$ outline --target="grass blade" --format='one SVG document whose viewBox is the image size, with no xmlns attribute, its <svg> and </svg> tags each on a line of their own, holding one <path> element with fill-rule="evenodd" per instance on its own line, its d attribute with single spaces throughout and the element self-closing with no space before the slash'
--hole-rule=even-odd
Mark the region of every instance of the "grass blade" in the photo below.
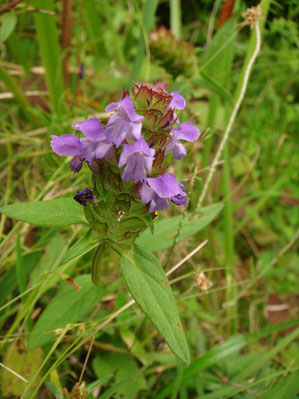
<svg viewBox="0 0 299 399">
<path fill-rule="evenodd" d="M 170 24 L 171 30 L 176 38 L 179 39 L 181 38 L 181 4 L 180 0 L 170 0 Z"/>
<path fill-rule="evenodd" d="M 61 114 L 65 110 L 62 65 L 62 56 L 59 41 L 58 33 L 54 16 L 54 5 L 53 0 L 34 0 L 33 4 L 36 9 L 48 10 L 51 13 L 42 13 L 36 12 L 34 15 L 35 23 L 37 34 L 37 39 L 42 63 L 45 69 L 45 75 L 47 88 L 49 92 L 50 104 L 53 111 L 57 114 Z"/>
<path fill-rule="evenodd" d="M 144 58 L 145 58 L 146 41 L 150 30 L 153 24 L 156 10 L 158 4 L 158 0 L 146 0 L 142 21 L 142 25 L 140 28 L 140 33 L 138 45 L 137 52 L 132 69 L 130 78 L 130 82 L 138 80 L 141 70 Z"/>
</svg>

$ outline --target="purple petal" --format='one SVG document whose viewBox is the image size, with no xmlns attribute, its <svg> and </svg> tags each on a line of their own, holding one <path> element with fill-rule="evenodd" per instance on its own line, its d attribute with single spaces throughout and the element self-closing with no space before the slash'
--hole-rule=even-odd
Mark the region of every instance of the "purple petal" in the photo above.
<svg viewBox="0 0 299 399">
<path fill-rule="evenodd" d="M 190 142 L 197 140 L 200 135 L 200 133 L 199 129 L 195 127 L 192 123 L 188 122 L 185 122 L 176 128 L 172 130 L 171 130 L 170 134 L 174 137 L 173 138 L 177 140 L 182 139 L 187 141 Z"/>
<path fill-rule="evenodd" d="M 129 142 L 133 142 L 134 138 L 137 139 L 141 138 L 142 121 L 144 117 L 136 113 L 132 102 L 129 96 L 126 96 L 125 98 L 116 103 L 110 103 L 106 108 L 107 111 L 113 110 L 117 109 L 117 113 L 111 116 L 106 126 L 106 133 L 109 140 L 113 142 L 116 146 L 118 148 L 125 139 Z"/>
<path fill-rule="evenodd" d="M 137 153 L 144 156 L 144 157 L 148 157 L 153 158 L 155 151 L 154 149 L 150 149 L 146 141 L 142 138 L 141 138 L 137 140 L 131 145 L 125 144 L 121 155 L 119 163 L 119 167 L 121 167 L 125 164 L 126 164 L 130 156 Z"/>
<path fill-rule="evenodd" d="M 173 155 L 175 159 L 180 160 L 184 157 L 186 156 L 187 152 L 183 144 L 178 141 L 174 139 L 172 139 L 167 146 L 166 149 L 165 153 L 166 155 L 172 151 L 173 151 Z"/>
<path fill-rule="evenodd" d="M 98 145 L 97 146 L 95 152 L 95 159 L 100 159 L 104 158 L 110 149 L 112 148 L 113 144 L 111 143 L 104 142 L 100 142 L 96 144 Z"/>
<path fill-rule="evenodd" d="M 186 205 L 187 203 L 186 197 L 187 195 L 185 191 L 184 190 L 184 186 L 183 184 L 179 184 L 180 189 L 180 193 L 170 198 L 170 200 L 174 203 L 178 205 Z"/>
<path fill-rule="evenodd" d="M 141 122 L 144 118 L 144 117 L 135 112 L 134 106 L 129 96 L 126 96 L 126 97 L 118 102 L 114 102 L 109 104 L 105 109 L 107 111 L 111 111 L 116 109 L 118 114 L 123 118 L 128 121 L 134 122 L 136 123 Z"/>
<path fill-rule="evenodd" d="M 174 109 L 183 110 L 186 106 L 186 102 L 183 96 L 180 95 L 177 91 L 173 91 L 173 92 L 169 94 L 173 96 L 173 97 L 169 106 L 170 108 Z"/>
<path fill-rule="evenodd" d="M 169 198 L 174 196 L 180 193 L 180 188 L 174 175 L 170 174 L 171 173 L 167 173 L 162 176 L 154 178 L 148 178 L 147 181 L 148 184 L 157 195 L 162 198 Z"/>
<path fill-rule="evenodd" d="M 72 124 L 73 129 L 81 131 L 89 140 L 94 141 L 101 141 L 106 140 L 106 136 L 101 124 L 101 123 L 98 119 L 94 118 L 91 118 L 81 123 L 76 123 Z"/>
<path fill-rule="evenodd" d="M 79 172 L 81 170 L 82 166 L 82 160 L 81 162 L 80 157 L 79 155 L 75 155 L 72 160 L 70 164 L 70 169 L 74 171 L 75 172 Z"/>
<path fill-rule="evenodd" d="M 95 142 L 87 139 L 81 139 L 81 141 L 83 145 L 83 150 L 82 148 L 81 156 L 84 157 L 87 162 L 91 164 L 94 160 L 101 159 L 105 157 L 108 151 L 109 151 L 113 144 L 102 141 Z"/>
<path fill-rule="evenodd" d="M 119 161 L 119 168 L 127 164 L 122 177 L 126 180 L 135 180 L 135 182 L 143 181 L 146 177 L 145 166 L 151 174 L 155 150 L 150 148 L 144 139 L 140 138 L 140 139 L 135 141 L 132 145 L 125 144 Z"/>
<path fill-rule="evenodd" d="M 127 141 L 129 137 L 129 140 L 133 138 L 137 139 L 141 138 L 142 123 L 137 123 L 129 122 L 128 124 L 129 128 L 127 136 Z"/>
<path fill-rule="evenodd" d="M 147 203 L 151 201 L 154 198 L 155 194 L 154 190 L 149 187 L 146 181 L 142 184 L 140 191 L 141 197 L 142 202 L 146 204 Z"/>
<path fill-rule="evenodd" d="M 127 165 L 122 176 L 123 180 L 133 180 L 137 183 L 145 180 L 146 179 L 146 175 L 144 166 L 144 162 L 143 158 L 139 157 L 135 157 L 128 160 Z"/>
<path fill-rule="evenodd" d="M 161 198 L 156 195 L 154 199 L 151 201 L 150 208 L 149 212 L 152 213 L 151 212 L 160 210 L 164 210 L 168 208 L 169 207 L 169 203 L 167 199 L 163 198 Z"/>
<path fill-rule="evenodd" d="M 117 109 L 118 106 L 120 102 L 113 102 L 109 104 L 108 104 L 105 109 L 105 111 L 112 111 L 116 109 Z"/>
<path fill-rule="evenodd" d="M 127 124 L 129 123 L 125 121 L 125 120 L 116 114 L 114 114 L 109 120 L 106 126 L 106 134 L 109 141 L 113 142 L 116 146 L 117 149 L 120 145 L 121 145 L 125 138 L 127 133 L 128 128 Z"/>
<path fill-rule="evenodd" d="M 173 201 L 183 202 L 179 195 L 184 196 L 186 195 L 183 190 L 184 185 L 178 185 L 175 177 L 169 173 L 162 176 L 155 178 L 148 178 L 142 185 L 140 190 L 141 198 L 142 202 L 146 203 L 150 202 L 150 213 L 154 211 L 163 210 L 169 207 L 168 197 L 175 197 Z M 170 194 L 175 191 L 174 195 Z M 171 186 L 169 189 L 169 185 Z"/>
<path fill-rule="evenodd" d="M 70 156 L 79 155 L 82 148 L 82 146 L 79 138 L 76 136 L 72 134 L 64 134 L 66 135 L 58 136 L 52 135 L 52 139 L 50 143 L 50 144 L 52 148 L 55 153 L 61 156 Z"/>
<path fill-rule="evenodd" d="M 141 136 L 142 123 L 134 123 L 126 120 L 122 117 L 115 113 L 109 120 L 106 126 L 106 134 L 109 141 L 113 142 L 116 146 L 118 148 L 122 143 L 125 139 L 129 142 L 133 141 L 135 139 L 139 139 Z"/>
<path fill-rule="evenodd" d="M 87 200 L 91 200 L 95 202 L 95 199 L 90 188 L 86 188 L 81 191 L 78 191 L 77 193 L 73 198 L 83 206 L 86 206 L 87 204 Z"/>
<path fill-rule="evenodd" d="M 129 96 L 128 96 L 121 100 L 118 111 L 121 116 L 122 116 L 129 121 L 137 123 L 142 122 L 142 121 L 144 118 L 144 116 L 140 115 L 137 113 L 136 113 L 132 102 Z"/>
</svg>

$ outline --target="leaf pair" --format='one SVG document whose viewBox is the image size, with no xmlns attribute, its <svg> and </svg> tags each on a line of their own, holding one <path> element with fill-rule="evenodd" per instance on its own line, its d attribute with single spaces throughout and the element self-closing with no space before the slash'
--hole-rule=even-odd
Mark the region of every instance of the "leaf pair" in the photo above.
<svg viewBox="0 0 299 399">
<path fill-rule="evenodd" d="M 185 363 L 190 363 L 190 356 L 188 346 L 175 301 L 169 282 L 158 260 L 152 253 L 136 244 L 130 251 L 120 252 L 120 266 L 124 279 L 129 290 L 135 300 L 163 337 L 173 352 Z M 85 317 L 102 297 L 103 293 L 102 289 L 90 285 L 89 275 L 77 277 L 76 281 L 84 288 L 78 293 L 70 286 L 63 287 L 45 310 L 36 324 L 28 346 L 34 348 L 41 346 L 53 338 L 53 330 L 66 327 L 67 323 L 74 323 Z M 0 208 L 1 212 L 8 216 L 29 223 L 42 226 L 67 226 L 76 223 L 86 223 L 82 207 L 71 198 L 62 198 L 34 203 L 23 203 L 10 205 Z M 182 223 L 179 216 L 157 222 L 154 235 L 147 231 L 140 235 L 138 243 L 153 251 L 169 248 L 173 242 L 173 232 L 177 231 L 181 223 L 181 229 L 177 238 L 177 242 L 199 231 L 213 220 L 222 208 L 222 204 L 215 204 L 202 209 L 202 216 L 193 220 L 188 213 Z M 79 241 L 68 252 L 63 262 L 68 261 L 94 248 L 96 242 L 88 238 L 83 242 Z"/>
</svg>

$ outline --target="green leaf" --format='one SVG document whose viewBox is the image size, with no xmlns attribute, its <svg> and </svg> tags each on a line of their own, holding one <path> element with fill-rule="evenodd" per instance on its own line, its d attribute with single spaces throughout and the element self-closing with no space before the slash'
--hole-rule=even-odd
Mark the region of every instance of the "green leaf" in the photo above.
<svg viewBox="0 0 299 399">
<path fill-rule="evenodd" d="M 49 381 L 45 381 L 44 383 L 50 391 L 52 393 L 55 395 L 55 399 L 64 399 L 64 396 L 62 391 Z"/>
<path fill-rule="evenodd" d="M 60 264 L 61 265 L 63 265 L 68 262 L 75 259 L 80 257 L 86 254 L 99 245 L 99 241 L 98 237 L 92 235 L 92 230 L 88 230 L 85 235 L 80 238 L 77 242 L 70 247 L 64 256 Z"/>
<path fill-rule="evenodd" d="M 133 357 L 127 354 L 109 352 L 105 352 L 95 358 L 92 363 L 93 369 L 96 375 L 103 381 L 110 379 L 112 375 L 114 378 L 113 386 L 103 394 L 103 397 L 109 398 L 111 397 L 127 399 L 136 398 L 138 397 L 138 393 L 142 390 L 146 390 L 147 386 L 146 381 L 143 375 L 142 369 L 138 367 L 137 363 Z M 89 385 L 86 389 L 90 390 Z"/>
<path fill-rule="evenodd" d="M 201 62 L 201 72 L 203 71 L 208 72 L 209 76 L 213 77 L 213 78 L 218 80 L 219 83 L 223 82 L 224 77 L 223 74 L 224 70 L 219 72 L 219 66 L 222 62 L 222 58 L 227 57 L 229 52 L 228 48 L 236 36 L 237 32 L 236 23 L 234 18 L 230 18 L 221 27 L 213 36 L 211 43 L 208 46 L 205 52 L 202 53 Z"/>
<path fill-rule="evenodd" d="M 297 372 L 292 373 L 289 375 L 284 379 L 278 383 L 276 384 L 270 389 L 262 395 L 261 394 L 260 399 L 284 399 L 286 398 L 291 399 L 295 399 L 296 395 L 299 390 L 299 371 L 295 371 Z"/>
<path fill-rule="evenodd" d="M 180 320 L 173 293 L 170 287 L 169 282 L 160 264 L 154 255 L 136 244 L 131 251 L 125 254 L 121 254 L 120 265 L 127 287 L 135 300 L 163 337 L 175 355 L 188 364 L 190 360 L 189 350 L 185 335 Z"/>
<path fill-rule="evenodd" d="M 43 360 L 43 352 L 40 348 L 33 351 L 28 352 L 26 348 L 26 342 L 19 340 L 18 341 L 9 345 L 3 357 L 3 364 L 24 378 L 29 381 L 35 374 L 38 370 Z M 26 388 L 27 384 L 18 377 L 2 367 L 0 371 L 1 375 L 0 384 L 2 393 L 1 398 L 8 397 L 20 397 Z"/>
<path fill-rule="evenodd" d="M 198 373 L 217 363 L 221 360 L 235 356 L 247 343 L 247 339 L 242 335 L 238 335 L 233 337 L 222 344 L 211 349 L 190 364 L 190 366 L 184 370 L 183 377 L 182 376 L 181 386 L 185 385 L 190 380 L 197 377 Z M 172 382 L 160 392 L 156 399 L 163 399 L 169 397 L 172 391 L 174 386 L 174 382 Z"/>
<path fill-rule="evenodd" d="M 33 270 L 30 277 L 31 284 L 34 285 L 42 279 L 46 273 L 50 272 L 54 272 L 59 266 L 57 260 L 61 254 L 66 244 L 64 240 L 61 235 L 57 235 L 50 239 L 45 249 L 45 254 L 41 258 L 39 263 Z"/>
<path fill-rule="evenodd" d="M 0 208 L 0 212 L 11 218 L 23 221 L 33 225 L 44 226 L 52 226 L 61 227 L 71 225 L 77 223 L 87 223 L 83 211 L 83 207 L 71 198 L 58 198 L 58 199 L 36 202 L 11 204 Z"/>
<path fill-rule="evenodd" d="M 89 392 L 93 392 L 98 386 L 106 384 L 113 376 L 114 375 L 108 375 L 106 376 L 98 379 L 94 381 L 88 385 L 86 386 L 85 390 L 87 390 Z"/>
<path fill-rule="evenodd" d="M 10 35 L 11 35 L 15 28 L 17 21 L 17 17 L 13 14 L 4 14 L 1 18 L 0 37 L 0 41 L 6 41 Z"/>
<path fill-rule="evenodd" d="M 169 248 L 173 244 L 173 240 L 180 225 L 181 216 L 175 216 L 175 217 L 159 220 L 155 226 L 155 232 L 152 237 L 151 231 L 144 231 L 136 241 L 137 244 L 151 251 L 156 251 Z M 182 223 L 181 231 L 176 241 L 179 242 L 203 229 L 205 227 L 219 214 L 223 207 L 223 203 L 218 203 L 205 207 L 203 207 L 199 213 L 197 218 L 195 220 L 195 215 L 187 214 Z"/>
<path fill-rule="evenodd" d="M 76 291 L 72 286 L 67 283 L 64 283 L 62 288 L 51 301 L 38 320 L 29 339 L 28 346 L 29 350 L 42 346 L 54 338 L 53 330 L 66 327 L 68 323 L 75 323 L 82 320 L 93 311 L 94 308 L 104 295 L 104 289 L 101 287 L 97 287 L 92 284 L 90 275 L 82 275 L 75 279 L 75 282 L 81 286 L 81 291 Z"/>
<path fill-rule="evenodd" d="M 197 86 L 205 88 L 209 90 L 214 93 L 219 94 L 222 98 L 224 100 L 231 104 L 232 104 L 232 97 L 228 90 L 225 88 L 214 79 L 207 73 L 201 71 L 200 74 L 201 79 L 196 77 L 192 78 L 192 82 Z"/>
</svg>

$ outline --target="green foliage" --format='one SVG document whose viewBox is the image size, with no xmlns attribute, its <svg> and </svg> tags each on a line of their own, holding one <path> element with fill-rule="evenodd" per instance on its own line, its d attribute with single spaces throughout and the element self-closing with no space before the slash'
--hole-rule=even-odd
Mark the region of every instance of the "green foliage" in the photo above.
<svg viewBox="0 0 299 399">
<path fill-rule="evenodd" d="M 94 310 L 94 308 L 104 295 L 104 288 L 96 287 L 91 284 L 90 275 L 81 275 L 75 279 L 76 284 L 79 286 L 77 291 L 72 285 L 65 282 L 57 294 L 43 312 L 35 325 L 28 342 L 29 351 L 44 345 L 55 337 L 55 330 L 63 329 L 69 324 L 81 321 Z"/>
<path fill-rule="evenodd" d="M 82 207 L 71 198 L 57 198 L 59 199 L 30 203 L 19 203 L 5 206 L 0 208 L 0 212 L 7 216 L 23 221 L 30 224 L 41 226 L 50 226 L 61 227 L 70 225 L 76 223 L 86 223 L 86 220 L 84 216 Z"/>
<path fill-rule="evenodd" d="M 205 227 L 212 222 L 222 209 L 223 205 L 220 203 L 204 207 L 195 215 L 191 214 L 185 214 L 183 220 L 181 216 L 176 216 L 166 219 L 159 220 L 155 225 L 154 235 L 148 230 L 142 233 L 136 241 L 139 245 L 151 251 L 157 251 L 169 248 L 173 245 L 174 237 L 177 243 L 191 236 L 200 231 Z M 179 235 L 175 235 L 179 230 Z"/>
<path fill-rule="evenodd" d="M 139 392 L 147 388 L 147 385 L 144 377 L 139 369 L 135 360 L 128 354 L 113 353 L 106 353 L 93 359 L 92 365 L 95 373 L 100 379 L 109 377 L 112 373 L 115 386 L 107 392 L 106 395 L 101 395 L 102 399 L 111 397 L 128 399 L 137 397 Z"/>
<path fill-rule="evenodd" d="M 54 10 L 54 4 L 53 0 L 33 0 L 33 6 L 37 9 L 47 10 L 44 12 L 36 12 L 34 15 L 35 22 L 40 55 L 45 72 L 46 81 L 51 103 L 52 110 L 58 114 L 61 114 L 64 110 L 64 95 L 62 73 L 62 56 L 58 36 L 57 28 L 53 14 Z"/>
<path fill-rule="evenodd" d="M 17 17 L 13 14 L 4 14 L 0 19 L 1 26 L 0 27 L 0 41 L 1 41 L 5 42 L 13 32 L 16 26 L 17 22 Z"/>
<path fill-rule="evenodd" d="M 190 361 L 190 356 L 188 346 L 176 306 L 174 296 L 170 287 L 166 276 L 159 262 L 156 257 L 142 247 L 135 245 L 133 250 L 125 254 L 121 254 L 120 265 L 124 279 L 129 290 L 135 300 L 154 325 L 164 338 L 172 351 L 184 362 L 188 364 Z"/>
<path fill-rule="evenodd" d="M 3 362 L 10 370 L 4 368 L 1 369 L 1 389 L 3 397 L 8 397 L 15 396 L 20 397 L 23 393 L 26 386 L 26 381 L 33 377 L 38 370 L 43 358 L 43 353 L 41 349 L 37 349 L 29 351 L 27 349 L 27 345 L 25 340 L 20 340 L 15 343 L 10 344 L 6 350 L 3 357 Z M 23 378 L 23 381 L 16 375 L 13 374 L 9 371 L 12 370 Z"/>
</svg>

